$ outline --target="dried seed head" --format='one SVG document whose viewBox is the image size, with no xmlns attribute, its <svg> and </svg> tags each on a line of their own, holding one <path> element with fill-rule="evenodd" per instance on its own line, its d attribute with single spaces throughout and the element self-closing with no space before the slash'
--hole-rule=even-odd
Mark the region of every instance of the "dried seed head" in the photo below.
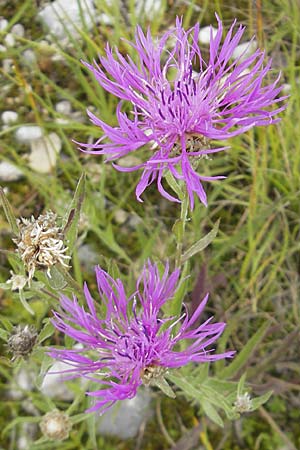
<svg viewBox="0 0 300 450">
<path fill-rule="evenodd" d="M 19 291 L 23 289 L 28 281 L 27 278 L 22 275 L 14 274 L 14 272 L 10 270 L 11 276 L 12 277 L 8 280 L 7 280 L 6 284 L 11 284 L 11 289 L 12 291 L 19 290 Z"/>
<path fill-rule="evenodd" d="M 19 237 L 14 239 L 17 246 L 17 250 L 20 255 L 23 262 L 28 273 L 29 282 L 33 277 L 36 269 L 43 269 L 47 270 L 47 274 L 50 275 L 50 268 L 58 262 L 68 268 L 67 262 L 70 260 L 70 256 L 66 255 L 67 247 L 64 246 L 61 229 L 56 225 L 56 214 L 50 211 L 39 216 L 36 220 L 33 216 L 29 219 L 21 218 L 18 222 L 20 232 Z"/>
<path fill-rule="evenodd" d="M 240 413 L 250 412 L 252 409 L 252 401 L 249 394 L 247 392 L 241 395 L 238 395 L 234 405 L 236 412 Z"/>
<path fill-rule="evenodd" d="M 23 325 L 19 325 L 14 328 L 8 340 L 7 344 L 9 351 L 13 353 L 13 357 L 12 360 L 14 360 L 19 356 L 23 357 L 27 357 L 31 352 L 35 344 L 38 334 L 36 328 L 30 325 L 21 326 Z"/>
<path fill-rule="evenodd" d="M 44 436 L 51 440 L 63 440 L 68 438 L 70 430 L 71 430 L 72 426 L 69 416 L 67 414 L 56 409 L 52 410 L 44 415 L 40 423 L 40 428 Z"/>
</svg>

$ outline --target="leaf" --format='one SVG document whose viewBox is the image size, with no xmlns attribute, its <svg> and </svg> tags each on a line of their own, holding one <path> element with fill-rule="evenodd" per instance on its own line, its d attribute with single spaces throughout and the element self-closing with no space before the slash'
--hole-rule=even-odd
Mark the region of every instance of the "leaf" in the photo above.
<svg viewBox="0 0 300 450">
<path fill-rule="evenodd" d="M 8 222 L 14 234 L 17 235 L 19 234 L 19 228 L 12 208 L 1 186 L 0 189 L 0 196 L 3 208 Z"/>
<path fill-rule="evenodd" d="M 170 188 L 175 192 L 180 200 L 182 200 L 183 196 L 183 192 L 180 186 L 177 182 L 174 177 L 170 171 L 166 171 L 165 175 L 164 176 L 165 179 Z"/>
<path fill-rule="evenodd" d="M 226 397 L 210 387 L 208 382 L 202 383 L 203 384 L 198 383 L 198 380 L 187 378 L 189 377 L 176 376 L 172 374 L 168 374 L 167 377 L 175 384 L 188 396 L 197 401 L 202 405 L 204 401 L 224 410 L 228 418 L 232 419 L 234 416 L 234 412 L 232 406 L 230 402 Z M 198 384 L 196 388 L 193 384 L 193 382 Z"/>
<path fill-rule="evenodd" d="M 219 426 L 222 427 L 224 427 L 224 423 L 222 419 L 215 408 L 212 404 L 204 400 L 201 403 L 201 405 L 203 409 L 205 414 L 215 423 Z"/>
<path fill-rule="evenodd" d="M 176 395 L 165 378 L 161 377 L 162 378 L 154 379 L 151 384 L 156 386 L 166 395 L 171 398 L 176 398 Z"/>
<path fill-rule="evenodd" d="M 28 312 L 32 315 L 35 315 L 35 313 L 30 306 L 24 296 L 24 294 L 22 290 L 19 290 L 19 297 L 21 302 L 23 306 L 27 311 Z"/>
<path fill-rule="evenodd" d="M 170 310 L 170 316 L 173 316 L 178 317 L 181 312 L 183 300 L 187 290 L 189 279 L 190 267 L 188 262 L 186 262 L 183 267 L 180 278 L 178 287 L 171 302 L 169 306 Z"/>
<path fill-rule="evenodd" d="M 7 342 L 9 337 L 9 332 L 3 329 L 0 329 L 0 339 L 2 339 Z"/>
<path fill-rule="evenodd" d="M 38 343 L 40 344 L 45 340 L 53 335 L 54 329 L 54 327 L 49 319 L 46 319 L 45 322 L 46 322 L 38 337 Z"/>
<path fill-rule="evenodd" d="M 215 224 L 213 228 L 206 236 L 202 238 L 190 247 L 182 256 L 182 262 L 186 261 L 193 256 L 198 253 L 205 249 L 213 240 L 216 236 L 219 228 L 220 219 Z"/>
<path fill-rule="evenodd" d="M 268 391 L 268 392 L 264 394 L 261 396 L 255 398 L 251 400 L 252 405 L 251 410 L 251 411 L 255 411 L 257 409 L 262 405 L 267 402 L 272 395 L 273 393 L 273 391 Z"/>
<path fill-rule="evenodd" d="M 250 357 L 253 353 L 257 346 L 262 340 L 264 337 L 266 332 L 269 327 L 269 322 L 265 322 L 251 338 L 244 347 L 242 351 L 235 357 L 230 365 L 223 369 L 219 376 L 223 379 L 232 377 L 246 364 Z"/>
<path fill-rule="evenodd" d="M 67 244 L 70 254 L 72 254 L 74 246 L 75 245 L 78 233 L 78 227 L 82 205 L 84 199 L 85 191 L 85 174 L 82 174 L 79 180 L 75 191 L 74 196 L 70 205 L 63 224 L 64 228 L 63 232 L 66 244 Z"/>
<path fill-rule="evenodd" d="M 67 285 L 68 284 L 61 270 L 56 266 L 52 266 L 50 269 L 50 276 L 47 276 L 47 280 L 50 287 L 55 290 L 60 290 L 64 289 Z"/>
</svg>

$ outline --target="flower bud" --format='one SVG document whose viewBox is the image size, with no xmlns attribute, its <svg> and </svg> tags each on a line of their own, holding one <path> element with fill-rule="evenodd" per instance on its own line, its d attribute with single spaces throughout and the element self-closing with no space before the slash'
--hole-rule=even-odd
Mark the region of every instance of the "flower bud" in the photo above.
<svg viewBox="0 0 300 450">
<path fill-rule="evenodd" d="M 71 430 L 72 426 L 69 416 L 67 414 L 56 409 L 52 410 L 44 415 L 40 423 L 40 428 L 42 432 L 45 437 L 51 440 L 63 440 L 68 438 L 70 430 Z"/>
<path fill-rule="evenodd" d="M 31 325 L 27 325 L 23 326 L 19 325 L 14 328 L 8 340 L 7 344 L 9 351 L 13 353 L 13 357 L 12 360 L 14 360 L 19 356 L 23 357 L 27 357 L 31 352 L 35 344 L 38 333 L 35 327 Z"/>
</svg>

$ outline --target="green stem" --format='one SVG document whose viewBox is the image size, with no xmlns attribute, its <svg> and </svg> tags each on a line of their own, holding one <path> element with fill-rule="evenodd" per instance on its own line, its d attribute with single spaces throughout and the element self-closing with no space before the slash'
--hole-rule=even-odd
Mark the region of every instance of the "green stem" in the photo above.
<svg viewBox="0 0 300 450">
<path fill-rule="evenodd" d="M 181 208 L 180 217 L 178 225 L 178 229 L 176 234 L 177 238 L 176 253 L 175 264 L 176 268 L 180 268 L 182 263 L 183 243 L 187 219 L 189 200 L 187 191 L 185 189 L 181 204 Z"/>
</svg>

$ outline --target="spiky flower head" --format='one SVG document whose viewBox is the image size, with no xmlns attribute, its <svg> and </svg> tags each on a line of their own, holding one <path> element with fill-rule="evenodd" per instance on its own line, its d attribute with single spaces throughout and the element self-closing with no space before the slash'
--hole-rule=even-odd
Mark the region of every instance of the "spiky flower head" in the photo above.
<svg viewBox="0 0 300 450">
<path fill-rule="evenodd" d="M 51 440 L 56 440 L 61 441 L 67 438 L 72 427 L 72 424 L 68 415 L 65 413 L 56 409 L 52 410 L 44 415 L 40 423 L 40 428 L 42 432 L 45 437 Z"/>
<path fill-rule="evenodd" d="M 45 269 L 50 277 L 50 268 L 57 263 L 59 263 L 68 268 L 67 262 L 70 260 L 70 256 L 66 255 L 67 248 L 65 247 L 61 230 L 57 225 L 56 221 L 57 217 L 52 211 L 48 211 L 44 214 L 39 215 L 36 220 L 33 216 L 29 219 L 22 218 L 18 220 L 19 230 L 19 236 L 13 240 L 17 246 L 17 250 L 21 257 L 28 275 L 29 282 L 34 277 L 35 269 Z"/>
<path fill-rule="evenodd" d="M 226 323 L 211 323 L 212 317 L 200 325 L 195 325 L 208 299 L 207 295 L 190 318 L 187 313 L 180 317 L 163 317 L 162 306 L 173 297 L 179 275 L 179 269 L 170 274 L 167 264 L 164 273 L 161 277 L 156 265 L 148 262 L 144 267 L 141 275 L 136 284 L 136 292 L 127 298 L 122 282 L 119 279 L 115 280 L 98 266 L 95 270 L 100 298 L 106 309 L 105 318 L 100 318 L 97 313 L 94 301 L 86 284 L 84 290 L 88 310 L 81 306 L 75 297 L 71 300 L 63 296 L 61 300 L 62 312 L 54 312 L 53 324 L 59 330 L 69 336 L 82 345 L 81 349 L 51 349 L 50 355 L 70 365 L 70 369 L 66 371 L 71 377 L 85 377 L 101 384 L 101 389 L 94 392 L 87 392 L 91 396 L 96 397 L 97 401 L 89 411 L 99 410 L 103 413 L 118 400 L 135 397 L 139 386 L 155 384 L 159 386 L 167 383 L 158 383 L 168 369 L 181 367 L 191 362 L 199 363 L 216 360 L 232 356 L 233 352 L 215 354 L 209 346 L 216 341 L 223 331 Z M 186 340 L 192 343 L 188 346 Z"/>
<path fill-rule="evenodd" d="M 191 208 L 194 204 L 194 192 L 204 204 L 207 204 L 206 195 L 201 182 L 225 177 L 219 176 L 203 176 L 195 170 L 199 159 L 229 147 L 217 147 L 213 141 L 224 140 L 245 132 L 255 126 L 264 126 L 279 121 L 273 117 L 285 108 L 285 106 L 270 108 L 275 103 L 287 97 L 278 97 L 281 89 L 278 85 L 279 77 L 269 84 L 263 82 L 270 77 L 271 61 L 264 65 L 265 53 L 258 49 L 249 57 L 233 57 L 234 51 L 241 39 L 245 29 L 241 24 L 235 32 L 236 19 L 232 24 L 222 43 L 223 29 L 222 23 L 217 15 L 218 29 L 215 34 L 211 28 L 209 56 L 205 61 L 199 47 L 199 23 L 187 31 L 182 28 L 182 19 L 177 18 L 175 28 L 164 33 L 160 39 L 154 39 L 149 30 L 145 35 L 141 28 L 137 27 L 135 35 L 135 42 L 128 42 L 134 48 L 136 64 L 130 56 L 125 56 L 117 49 L 113 50 L 107 45 L 106 56 L 100 57 L 100 65 L 94 61 L 94 65 L 85 63 L 101 86 L 110 93 L 121 99 L 116 112 L 118 123 L 116 127 L 110 126 L 89 111 L 90 120 L 102 129 L 104 135 L 94 144 L 81 144 L 81 149 L 89 153 L 108 155 L 107 160 L 116 160 L 147 145 L 151 149 L 149 159 L 134 167 L 126 168 L 114 165 L 119 171 L 133 171 L 143 167 L 142 176 L 136 188 L 136 195 L 139 200 L 146 187 L 156 180 L 159 192 L 169 200 L 178 201 L 165 190 L 162 184 L 163 173 L 169 170 L 175 178 L 184 181 L 189 195 Z M 131 103 L 130 113 L 124 112 L 123 101 Z"/>
<path fill-rule="evenodd" d="M 9 350 L 13 355 L 12 360 L 14 360 L 20 356 L 25 358 L 31 353 L 36 341 L 38 333 L 35 327 L 31 325 L 27 325 L 23 326 L 19 325 L 13 329 L 11 334 L 8 340 L 7 345 Z"/>
</svg>

